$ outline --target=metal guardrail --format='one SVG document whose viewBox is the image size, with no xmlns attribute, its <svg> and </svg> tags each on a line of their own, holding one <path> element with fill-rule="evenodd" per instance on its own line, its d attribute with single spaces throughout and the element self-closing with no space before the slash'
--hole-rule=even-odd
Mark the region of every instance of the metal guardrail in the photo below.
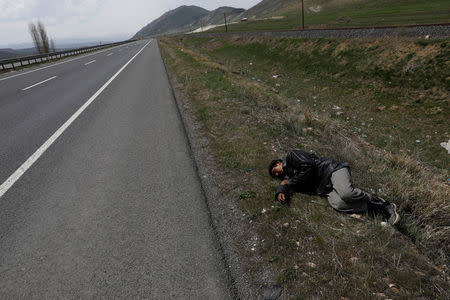
<svg viewBox="0 0 450 300">
<path fill-rule="evenodd" d="M 12 58 L 8 59 L 4 59 L 0 60 L 0 71 L 10 69 L 15 69 L 15 68 L 49 61 L 60 58 L 94 51 L 102 49 L 116 46 L 124 44 L 135 41 L 136 40 L 128 40 L 128 41 L 106 44 L 73 49 L 55 52 L 29 56 L 17 57 Z"/>
</svg>

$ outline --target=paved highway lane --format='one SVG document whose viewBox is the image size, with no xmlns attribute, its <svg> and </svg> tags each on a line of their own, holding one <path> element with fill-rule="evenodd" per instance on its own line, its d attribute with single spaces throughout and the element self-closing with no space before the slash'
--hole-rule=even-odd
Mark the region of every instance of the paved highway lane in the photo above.
<svg viewBox="0 0 450 300">
<path fill-rule="evenodd" d="M 174 102 L 156 42 L 151 42 L 98 96 L 91 104 L 0 199 L 0 298 L 36 298 L 40 299 L 69 298 L 153 298 L 229 299 L 233 296 L 210 223 L 206 206 Z M 21 95 L 20 89 L 35 81 L 57 77 L 36 87 L 37 100 L 28 96 L 16 96 L 30 111 L 23 110 L 10 99 L 0 99 L 1 112 L 7 107 L 17 114 L 15 118 L 2 114 L 1 140 L 12 130 L 37 145 L 39 138 L 46 138 L 74 112 L 147 43 L 139 42 L 136 47 L 128 48 L 109 56 L 87 58 L 56 73 L 49 68 L 24 84 L 10 83 L 14 88 L 6 93 Z M 99 75 L 92 70 L 85 70 L 95 66 L 108 78 L 98 79 L 99 86 L 93 83 Z M 113 66 L 100 68 L 102 61 L 114 57 L 122 62 L 111 62 Z M 87 92 L 71 91 L 70 84 L 88 88 Z M 2 140 L 1 166 L 6 160 L 3 146 L 8 144 Z M 31 134 L 26 133 L 26 126 L 20 122 L 29 122 Z M 17 125 L 2 121 L 6 117 Z M 28 146 L 28 153 L 37 146 Z M 14 137 L 7 139 L 15 144 Z M 82 99 L 76 100 L 78 92 Z M 2 128 L 9 125 L 9 131 Z"/>
<path fill-rule="evenodd" d="M 87 56 L 79 57 L 64 63 L 57 63 L 43 69 L 35 67 L 35 73 L 25 70 L 17 74 L 5 74 L 0 77 L 0 159 L 1 163 L 0 174 L 0 184 L 15 170 L 58 128 L 94 93 L 124 64 L 140 49 L 136 45 L 132 47 L 124 45 L 102 52 Z M 120 52 L 120 55 L 107 57 L 108 53 Z M 93 60 L 97 61 L 89 65 L 84 64 Z"/>
</svg>

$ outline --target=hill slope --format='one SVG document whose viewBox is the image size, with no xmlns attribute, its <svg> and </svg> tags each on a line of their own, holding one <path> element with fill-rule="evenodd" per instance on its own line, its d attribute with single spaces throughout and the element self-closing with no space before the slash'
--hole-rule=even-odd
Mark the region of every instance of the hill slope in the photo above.
<svg viewBox="0 0 450 300">
<path fill-rule="evenodd" d="M 220 173 L 215 180 L 225 197 L 238 206 L 243 214 L 243 227 L 249 233 L 245 238 L 236 238 L 236 245 L 247 244 L 239 248 L 258 287 L 263 281 L 258 278 L 268 264 L 274 272 L 275 281 L 283 287 L 283 299 L 450 299 L 447 270 L 450 248 L 448 229 L 450 192 L 446 184 L 450 159 L 439 143 L 449 138 L 448 131 L 449 108 L 444 104 L 449 95 L 446 85 L 446 67 L 444 62 L 450 49 L 448 40 L 379 39 L 282 39 L 266 36 L 238 39 L 233 35 L 213 38 L 188 37 L 180 44 L 176 38 L 160 39 L 161 48 L 170 72 L 179 80 L 178 89 L 183 93 L 182 104 L 201 127 L 215 161 L 213 177 Z M 347 162 L 351 165 L 356 185 L 394 202 L 399 206 L 402 217 L 397 230 L 380 224 L 380 220 L 361 216 L 354 218 L 334 212 L 325 199 L 297 193 L 288 207 L 274 204 L 274 194 L 278 182 L 268 179 L 266 164 L 295 148 L 299 148 Z M 410 72 L 404 71 L 413 61 L 416 68 Z M 432 265 L 423 253 L 433 258 L 438 267 Z M 282 75 L 273 79 L 273 74 Z"/>
<path fill-rule="evenodd" d="M 241 8 L 225 7 L 220 7 L 210 12 L 206 15 L 202 17 L 195 23 L 196 27 L 203 25 L 203 26 L 224 24 L 224 15 L 225 13 L 227 17 L 227 21 L 231 21 L 239 19 L 239 18 L 245 11 L 246 10 Z"/>
<path fill-rule="evenodd" d="M 160 17 L 147 25 L 138 32 L 136 34 L 133 38 L 139 38 L 157 36 L 157 35 L 174 33 L 179 32 L 186 32 L 191 30 L 191 25 L 196 22 L 200 18 L 205 15 L 209 13 L 209 11 L 200 7 L 196 6 L 181 6 L 164 14 Z"/>
<path fill-rule="evenodd" d="M 450 22 L 450 2 L 446 0 L 324 0 L 304 0 L 305 16 L 304 20 L 306 28 L 328 28 L 363 27 L 399 25 L 434 24 Z M 242 17 L 247 17 L 251 22 L 230 25 L 229 31 L 254 31 L 298 29 L 302 27 L 301 0 L 263 0 L 244 13 Z M 222 32 L 224 28 L 216 28 L 215 31 Z"/>
<path fill-rule="evenodd" d="M 22 56 L 33 55 L 37 53 L 35 49 L 36 48 L 19 49 L 3 48 L 5 49 L 0 49 L 0 59 L 4 59 Z"/>
<path fill-rule="evenodd" d="M 250 19 L 268 17 L 278 15 L 290 10 L 298 8 L 302 4 L 297 0 L 263 0 L 257 4 L 246 11 L 244 15 Z"/>
</svg>

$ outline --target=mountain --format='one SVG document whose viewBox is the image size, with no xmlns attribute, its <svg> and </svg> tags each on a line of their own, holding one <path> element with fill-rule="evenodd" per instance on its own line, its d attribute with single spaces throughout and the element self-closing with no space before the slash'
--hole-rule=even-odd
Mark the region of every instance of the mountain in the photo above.
<svg viewBox="0 0 450 300">
<path fill-rule="evenodd" d="M 25 56 L 37 54 L 37 52 L 35 48 L 20 49 L 2 48 L 4 49 L 0 49 L 0 59 L 4 59 L 22 56 Z"/>
<path fill-rule="evenodd" d="M 22 49 L 35 47 L 34 46 L 32 42 L 25 42 L 23 43 L 10 43 L 0 44 L 0 49 Z"/>
<path fill-rule="evenodd" d="M 195 22 L 193 27 L 198 28 L 201 26 L 205 26 L 216 25 L 224 24 L 224 13 L 227 17 L 227 22 L 232 22 L 239 19 L 241 15 L 245 12 L 245 9 L 240 8 L 226 7 L 220 7 L 208 13 L 208 14 L 202 17 L 196 22 Z"/>
<path fill-rule="evenodd" d="M 139 31 L 136 34 L 133 38 L 138 38 L 151 37 L 163 34 L 179 33 L 184 32 L 188 32 L 193 30 L 192 25 L 196 22 L 202 17 L 208 14 L 209 11 L 200 7 L 194 6 L 181 6 L 164 14 L 160 17 L 147 25 Z"/>
<path fill-rule="evenodd" d="M 127 40 L 131 37 L 133 33 L 117 33 L 103 36 L 84 38 L 79 37 L 65 38 L 55 38 L 54 41 L 57 48 L 64 49 L 68 49 L 85 47 L 109 43 L 118 42 Z"/>
<path fill-rule="evenodd" d="M 224 24 L 224 12 L 227 17 L 227 22 L 239 22 L 242 18 L 257 19 L 278 16 L 282 16 L 297 11 L 301 5 L 301 0 L 263 0 L 248 10 L 230 7 L 219 7 L 218 9 L 211 11 L 195 6 L 182 6 L 168 12 L 147 25 L 138 32 L 133 38 L 139 38 L 152 37 L 165 34 L 194 32 L 200 32 L 202 27 L 206 30 L 215 26 Z M 355 1 L 353 0 L 311 0 L 307 2 L 316 5 L 323 2 L 329 1 L 333 2 L 338 1 Z"/>
<path fill-rule="evenodd" d="M 250 19 L 261 18 L 276 16 L 282 15 L 289 12 L 293 10 L 299 9 L 301 6 L 301 1 L 297 0 L 263 0 L 257 4 L 246 11 L 242 16 Z M 318 2 L 317 0 L 313 2 Z"/>
</svg>

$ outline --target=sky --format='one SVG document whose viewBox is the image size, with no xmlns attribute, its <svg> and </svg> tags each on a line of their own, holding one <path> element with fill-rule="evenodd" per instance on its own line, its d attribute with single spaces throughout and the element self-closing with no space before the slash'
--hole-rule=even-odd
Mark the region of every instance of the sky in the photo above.
<svg viewBox="0 0 450 300">
<path fill-rule="evenodd" d="M 143 27 L 169 10 L 174 9 L 182 5 L 196 5 L 211 10 L 223 6 L 229 6 L 248 9 L 262 0 L 218 0 L 214 1 L 200 0 L 183 1 L 179 0 L 59 0 L 0 0 L 0 48 L 22 43 L 31 43 L 28 27 L 29 22 L 40 20 L 46 28 L 49 36 L 55 40 L 72 39 L 123 39 L 130 38 Z"/>
</svg>

